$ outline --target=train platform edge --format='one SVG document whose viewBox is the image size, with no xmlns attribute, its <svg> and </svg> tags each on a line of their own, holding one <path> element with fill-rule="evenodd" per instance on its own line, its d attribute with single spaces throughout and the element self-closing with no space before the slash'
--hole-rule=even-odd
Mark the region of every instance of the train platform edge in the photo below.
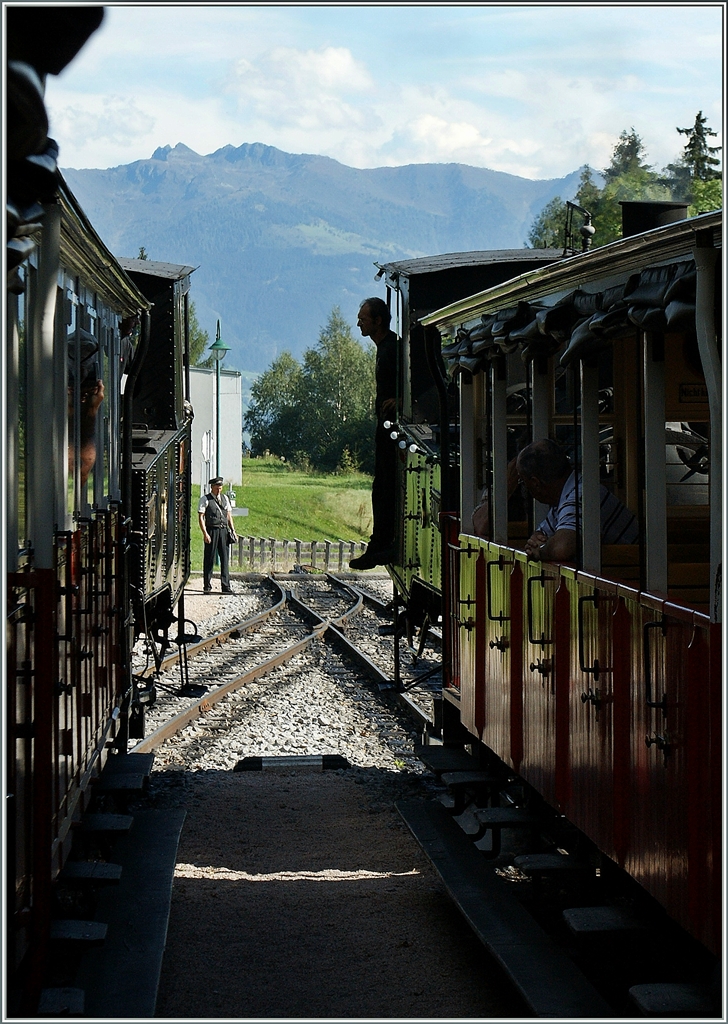
<svg viewBox="0 0 728 1024">
<path fill-rule="evenodd" d="M 596 1018 L 613 1016 L 612 1009 L 568 958 L 553 946 L 539 926 L 506 890 L 503 884 L 483 861 L 482 856 L 442 806 L 435 801 L 408 800 L 396 802 L 397 810 L 437 872 L 454 902 L 482 943 L 508 976 L 536 1017 Z"/>
<path fill-rule="evenodd" d="M 143 1018 L 154 1016 L 168 925 L 178 844 L 186 813 L 180 809 L 159 810 L 146 809 L 134 811 L 134 824 L 129 833 L 118 840 L 114 850 L 114 860 L 122 865 L 120 885 L 101 894 L 96 918 L 108 924 L 107 938 L 102 946 L 88 951 L 80 964 L 77 985 L 85 991 L 85 1015 L 91 1019 L 124 1017 Z"/>
</svg>

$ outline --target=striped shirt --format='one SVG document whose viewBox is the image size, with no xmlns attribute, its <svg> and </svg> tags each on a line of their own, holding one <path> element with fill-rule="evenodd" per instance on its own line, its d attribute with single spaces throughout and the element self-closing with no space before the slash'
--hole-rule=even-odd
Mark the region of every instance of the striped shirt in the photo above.
<svg viewBox="0 0 728 1024">
<path fill-rule="evenodd" d="M 635 516 L 603 484 L 600 488 L 601 539 L 603 544 L 635 544 L 639 538 L 639 527 Z M 551 507 L 546 517 L 536 529 L 551 537 L 558 529 L 577 531 L 577 501 L 575 472 L 573 470 L 564 485 L 558 504 Z M 581 475 L 578 480 L 580 485 L 579 504 L 581 499 Z"/>
</svg>

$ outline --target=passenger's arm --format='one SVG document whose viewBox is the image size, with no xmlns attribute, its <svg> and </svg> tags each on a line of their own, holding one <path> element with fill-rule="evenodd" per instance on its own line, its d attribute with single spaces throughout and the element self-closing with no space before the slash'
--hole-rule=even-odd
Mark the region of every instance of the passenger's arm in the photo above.
<svg viewBox="0 0 728 1024">
<path fill-rule="evenodd" d="M 547 539 L 543 533 L 535 532 L 526 544 L 526 551 L 529 558 L 542 561 L 565 562 L 573 562 L 576 552 L 576 532 L 568 529 L 560 529 Z"/>
</svg>

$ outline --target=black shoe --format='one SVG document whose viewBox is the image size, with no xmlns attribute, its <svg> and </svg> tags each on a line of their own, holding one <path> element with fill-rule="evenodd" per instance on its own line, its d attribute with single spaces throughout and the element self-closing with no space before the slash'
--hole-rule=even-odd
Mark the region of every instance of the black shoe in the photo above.
<svg viewBox="0 0 728 1024">
<path fill-rule="evenodd" d="M 207 594 L 212 592 L 212 588 L 210 587 L 204 587 L 203 592 L 203 593 Z"/>
<path fill-rule="evenodd" d="M 395 555 L 395 551 L 393 547 L 385 549 L 373 549 L 369 546 L 366 551 L 361 555 L 350 560 L 349 567 L 355 570 L 365 570 L 373 568 L 377 566 L 391 564 Z"/>
<path fill-rule="evenodd" d="M 230 588 L 227 589 L 223 589 L 222 588 L 221 593 L 229 595 L 236 593 Z"/>
</svg>

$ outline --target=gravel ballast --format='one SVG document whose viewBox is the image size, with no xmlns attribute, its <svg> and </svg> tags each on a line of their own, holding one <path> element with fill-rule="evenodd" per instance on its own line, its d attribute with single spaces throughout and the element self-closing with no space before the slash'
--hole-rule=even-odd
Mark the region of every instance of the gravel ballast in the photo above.
<svg viewBox="0 0 728 1024">
<path fill-rule="evenodd" d="M 320 640 L 311 651 L 229 698 L 157 751 L 149 796 L 159 806 L 182 806 L 188 812 L 178 851 L 169 928 L 156 1012 L 159 1018 L 227 1019 L 502 1018 L 528 1016 L 517 995 L 466 924 L 394 807 L 395 800 L 414 796 L 429 800 L 442 789 L 413 752 L 418 734 L 391 692 L 382 692 Z M 351 767 L 337 770 L 232 771 L 241 758 L 323 754 L 343 755 Z M 225 598 L 215 598 L 215 617 L 222 615 Z M 215 711 L 230 700 L 232 708 L 221 710 L 217 727 Z M 227 721 L 233 709 L 239 722 L 230 728 Z"/>
</svg>

